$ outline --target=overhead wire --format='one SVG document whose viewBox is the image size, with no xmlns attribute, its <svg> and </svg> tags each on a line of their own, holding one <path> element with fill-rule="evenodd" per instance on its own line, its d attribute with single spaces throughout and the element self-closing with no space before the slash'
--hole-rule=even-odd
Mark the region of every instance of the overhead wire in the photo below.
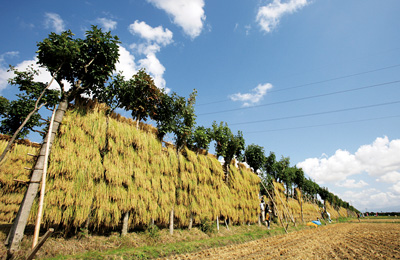
<svg viewBox="0 0 400 260">
<path fill-rule="evenodd" d="M 306 114 L 291 116 L 281 117 L 262 120 L 233 123 L 229 124 L 232 125 L 230 126 L 235 125 L 252 124 L 266 122 L 283 120 L 290 119 L 306 117 L 315 116 L 319 115 L 336 113 L 363 109 L 382 106 L 390 105 L 400 103 L 400 100 L 396 101 L 382 103 L 369 105 L 356 107 L 341 109 L 334 110 L 321 112 L 318 112 Z"/>
<path fill-rule="evenodd" d="M 245 131 L 242 133 L 246 134 L 263 133 L 268 132 L 272 132 L 290 130 L 304 129 L 311 128 L 328 126 L 337 125 L 347 124 L 364 122 L 385 119 L 395 118 L 400 117 L 400 115 L 394 115 L 392 116 L 380 117 L 364 119 L 347 121 L 331 123 L 313 125 L 305 126 L 301 126 L 285 128 L 271 129 L 255 131 Z"/>
<path fill-rule="evenodd" d="M 300 88 L 312 85 L 324 83 L 338 80 L 352 77 L 371 73 L 389 69 L 400 67 L 400 64 L 395 64 L 397 65 L 393 65 L 385 67 L 367 71 L 351 74 L 346 75 L 332 78 L 324 80 L 316 81 L 295 86 L 284 88 L 277 89 L 269 91 L 268 93 L 271 93 L 284 91 L 293 89 Z M 227 98 L 227 99 L 216 101 L 198 104 L 196 105 L 197 107 L 201 106 L 214 104 L 226 102 L 232 100 Z"/>
<path fill-rule="evenodd" d="M 388 85 L 400 82 L 400 80 L 395 80 L 397 81 L 386 82 L 367 86 L 344 90 L 327 93 L 304 97 L 275 102 L 247 107 L 244 107 L 232 109 L 222 110 L 218 111 L 199 114 L 197 115 L 199 116 L 222 113 L 231 112 L 249 109 L 274 105 L 299 101 L 310 99 L 318 98 L 326 96 L 334 95 L 339 94 L 356 91 L 372 88 L 380 86 Z"/>
</svg>

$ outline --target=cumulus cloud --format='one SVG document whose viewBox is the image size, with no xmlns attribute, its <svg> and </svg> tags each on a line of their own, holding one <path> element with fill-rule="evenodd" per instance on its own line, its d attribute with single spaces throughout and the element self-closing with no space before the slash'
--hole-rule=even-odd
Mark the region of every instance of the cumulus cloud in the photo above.
<svg viewBox="0 0 400 260">
<path fill-rule="evenodd" d="M 49 83 L 52 79 L 51 75 L 45 68 L 41 67 L 37 64 L 37 58 L 36 55 L 33 59 L 29 60 L 25 60 L 13 67 L 19 71 L 25 71 L 30 67 L 31 67 L 39 72 L 39 74 L 34 76 L 33 80 L 38 82 Z M 0 55 L 0 91 L 8 86 L 8 79 L 14 77 L 14 76 L 13 72 L 9 72 L 7 67 L 6 69 L 2 64 L 5 61 L 1 61 L 2 57 Z M 54 80 L 52 84 L 50 87 L 52 89 L 60 89 L 59 85 Z M 70 84 L 68 82 L 64 82 L 64 86 L 67 91 L 70 87 Z"/>
<path fill-rule="evenodd" d="M 362 171 L 362 166 L 358 160 L 357 162 L 355 155 L 350 154 L 348 151 L 338 149 L 334 155 L 328 158 L 309 158 L 304 161 L 297 164 L 297 167 L 302 168 L 304 172 L 319 183 L 343 181 L 348 177 L 355 174 L 360 174 Z"/>
<path fill-rule="evenodd" d="M 381 176 L 393 171 L 397 171 L 400 170 L 400 139 L 396 140 L 389 141 L 388 137 L 384 136 L 386 137 L 376 139 L 373 144 L 369 145 L 364 145 L 359 148 L 355 155 L 358 159 L 364 166 L 366 171 L 372 176 Z"/>
<path fill-rule="evenodd" d="M 370 188 L 372 189 L 367 189 L 355 192 L 350 190 L 343 193 L 340 197 L 344 200 L 350 202 L 354 206 L 360 210 L 367 208 L 367 210 L 373 210 L 389 208 L 394 209 L 400 207 L 400 193 L 396 194 L 389 192 L 383 192 L 374 188 Z"/>
<path fill-rule="evenodd" d="M 137 71 L 137 66 L 135 62 L 135 58 L 127 49 L 122 46 L 119 46 L 119 59 L 117 63 L 116 64 L 116 72 L 121 72 L 124 77 L 128 79 L 132 77 Z"/>
<path fill-rule="evenodd" d="M 193 39 L 200 35 L 203 28 L 203 24 L 206 18 L 204 11 L 204 0 L 146 0 L 152 4 L 156 7 L 165 11 L 168 15 L 172 16 L 174 23 L 182 28 L 185 34 L 189 36 Z"/>
<path fill-rule="evenodd" d="M 165 46 L 171 43 L 172 43 L 173 34 L 169 29 L 165 28 L 164 30 L 162 26 L 154 27 L 154 28 L 150 26 L 144 22 L 140 22 L 136 20 L 133 24 L 129 25 L 129 31 L 133 34 L 135 34 L 148 41 L 154 42 L 161 45 Z"/>
<path fill-rule="evenodd" d="M 264 31 L 268 33 L 275 29 L 279 23 L 282 16 L 293 13 L 297 11 L 307 5 L 311 1 L 307 0 L 290 0 L 286 1 L 280 0 L 274 0 L 273 2 L 259 8 L 257 13 L 256 20 Z"/>
<path fill-rule="evenodd" d="M 389 172 L 385 174 L 376 180 L 376 181 L 380 182 L 389 183 L 393 183 L 400 182 L 400 172 L 394 171 L 393 172 Z"/>
<path fill-rule="evenodd" d="M 260 102 L 267 93 L 267 91 L 273 87 L 271 83 L 268 83 L 264 84 L 260 84 L 255 88 L 251 90 L 251 93 L 247 93 L 241 94 L 243 93 L 237 93 L 229 96 L 229 98 L 233 101 L 239 101 L 243 102 L 243 107 L 248 107 L 256 104 Z"/>
<path fill-rule="evenodd" d="M 310 158 L 297 164 L 297 166 L 303 169 L 306 174 L 320 183 L 345 181 L 350 176 L 357 174 L 361 174 L 365 172 L 374 177 L 379 177 L 376 181 L 391 183 L 400 181 L 400 139 L 389 141 L 388 137 L 377 138 L 372 144 L 361 146 L 354 154 L 338 149 L 334 155 L 328 158 Z"/>
<path fill-rule="evenodd" d="M 340 187 L 351 188 L 361 188 L 369 185 L 369 184 L 362 180 L 356 183 L 356 181 L 352 179 L 348 179 L 343 182 L 336 185 Z"/>
<path fill-rule="evenodd" d="M 166 89 L 166 82 L 164 78 L 163 77 L 164 71 L 165 73 L 165 68 L 158 59 L 155 54 L 156 53 L 150 53 L 143 59 L 139 60 L 139 66 L 142 68 L 146 68 L 147 71 L 153 76 L 155 85 L 160 88 L 165 89 L 168 93 L 169 89 Z"/>
<path fill-rule="evenodd" d="M 117 22 L 110 19 L 104 18 L 99 18 L 96 20 L 100 25 L 101 23 L 102 28 L 106 31 L 110 31 L 116 29 L 117 25 Z"/>
<path fill-rule="evenodd" d="M 60 33 L 63 31 L 65 31 L 65 25 L 63 19 L 58 14 L 54 13 L 45 13 L 45 26 L 48 30 L 48 28 L 52 28 L 56 33 Z"/>
<path fill-rule="evenodd" d="M 164 89 L 168 92 L 169 90 L 166 86 L 166 82 L 164 78 L 165 67 L 160 62 L 156 55 L 161 49 L 161 47 L 164 47 L 173 42 L 173 33 L 166 28 L 165 30 L 162 26 L 154 27 L 150 26 L 144 22 L 135 21 L 133 24 L 129 25 L 129 30 L 131 34 L 135 35 L 140 37 L 144 42 L 131 44 L 130 48 L 136 52 L 138 56 L 144 57 L 137 62 L 136 67 L 141 68 L 145 68 L 148 73 L 154 78 L 155 85 L 159 88 Z"/>
<path fill-rule="evenodd" d="M 392 189 L 396 195 L 397 194 L 400 198 L 400 181 L 398 182 L 392 186 Z"/>
</svg>

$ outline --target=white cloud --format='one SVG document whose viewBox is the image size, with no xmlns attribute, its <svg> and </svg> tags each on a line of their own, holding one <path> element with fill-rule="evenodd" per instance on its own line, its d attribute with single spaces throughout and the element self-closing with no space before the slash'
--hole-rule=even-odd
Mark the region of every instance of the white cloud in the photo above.
<svg viewBox="0 0 400 260">
<path fill-rule="evenodd" d="M 13 51 L 9 52 L 7 52 L 3 54 L 0 55 L 0 91 L 6 87 L 8 83 L 8 80 L 11 76 L 12 78 L 12 73 L 7 71 L 9 68 L 7 63 L 6 60 L 7 57 L 15 57 L 19 55 L 19 52 Z"/>
<path fill-rule="evenodd" d="M 343 182 L 336 185 L 340 187 L 351 188 L 360 188 L 370 185 L 361 179 L 357 184 L 355 180 L 351 179 L 348 179 Z"/>
<path fill-rule="evenodd" d="M 140 56 L 145 56 L 141 59 L 140 59 L 136 65 L 136 69 L 145 68 L 148 73 L 154 78 L 155 85 L 159 88 L 164 89 L 168 92 L 169 90 L 166 86 L 166 82 L 164 78 L 165 67 L 161 63 L 155 54 L 161 50 L 161 46 L 165 47 L 167 45 L 173 42 L 173 35 L 171 31 L 160 26 L 154 28 L 148 25 L 144 22 L 135 21 L 134 23 L 129 26 L 129 30 L 132 34 L 137 35 L 142 38 L 146 42 L 140 43 L 135 43 L 130 45 L 130 48 L 136 52 Z"/>
<path fill-rule="evenodd" d="M 133 24 L 129 25 L 129 31 L 133 34 L 139 35 L 142 38 L 148 41 L 151 41 L 161 45 L 165 46 L 171 43 L 172 43 L 173 33 L 169 30 L 167 28 L 165 29 L 164 30 L 162 26 L 154 27 L 154 28 L 148 25 L 144 22 L 140 22 L 136 20 Z"/>
<path fill-rule="evenodd" d="M 204 13 L 204 0 L 146 0 L 151 3 L 158 8 L 164 10 L 167 14 L 171 15 L 175 24 L 183 28 L 184 32 L 188 35 L 193 39 L 200 35 L 203 28 L 203 22 L 205 21 L 206 17 Z"/>
<path fill-rule="evenodd" d="M 13 67 L 19 71 L 24 71 L 31 67 L 39 72 L 39 74 L 34 76 L 33 80 L 38 82 L 49 83 L 52 79 L 51 75 L 45 68 L 41 67 L 37 64 L 37 58 L 36 56 L 31 60 L 25 60 Z M 0 91 L 8 86 L 8 79 L 14 77 L 13 72 L 6 71 L 9 69 L 3 66 L 4 62 L 4 55 L 0 55 Z M 59 85 L 54 80 L 50 87 L 52 89 L 60 89 Z M 64 82 L 65 91 L 70 88 L 70 84 L 68 82 Z M 14 56 L 18 54 L 15 52 L 10 53 Z"/>
<path fill-rule="evenodd" d="M 400 171 L 400 139 L 389 141 L 388 137 L 381 138 L 377 138 L 371 145 L 364 145 L 359 148 L 355 154 L 351 154 L 347 151 L 337 150 L 336 154 L 328 158 L 310 158 L 297 164 L 297 166 L 302 168 L 310 177 L 321 183 L 343 181 L 348 177 L 355 174 L 359 174 L 366 172 L 371 176 L 382 177 L 378 180 L 383 181 L 395 178 L 397 181 L 398 175 L 394 173 Z"/>
<path fill-rule="evenodd" d="M 363 211 L 366 207 L 368 211 L 375 211 L 381 209 L 390 209 L 394 210 L 400 206 L 400 189 L 398 194 L 394 194 L 390 192 L 382 192 L 375 188 L 371 188 L 357 192 L 351 191 L 350 190 L 345 192 L 340 196 L 344 201 L 348 201 L 356 208 Z"/>
<path fill-rule="evenodd" d="M 65 27 L 64 22 L 60 16 L 58 14 L 54 13 L 45 13 L 45 27 L 48 28 L 53 28 L 56 33 L 60 33 L 63 31 L 65 31 Z"/>
<path fill-rule="evenodd" d="M 116 73 L 121 72 L 124 77 L 128 79 L 132 77 L 137 71 L 137 67 L 135 63 L 135 57 L 125 48 L 121 46 L 119 46 L 119 59 L 116 65 Z"/>
<path fill-rule="evenodd" d="M 297 164 L 297 167 L 302 168 L 304 172 L 318 183 L 321 183 L 343 181 L 348 177 L 355 174 L 360 174 L 362 171 L 362 165 L 356 160 L 355 156 L 346 151 L 338 149 L 334 155 L 328 158 L 309 158 L 304 161 Z"/>
<path fill-rule="evenodd" d="M 117 25 L 117 22 L 110 19 L 104 18 L 98 18 L 96 21 L 101 24 L 103 29 L 106 31 L 110 31 L 116 29 Z"/>
<path fill-rule="evenodd" d="M 386 137 L 376 139 L 373 144 L 369 145 L 365 145 L 361 146 L 355 154 L 357 158 L 364 166 L 366 171 L 372 176 L 381 176 L 386 174 L 390 172 L 400 170 L 400 139 L 396 140 L 389 141 L 388 137 L 384 136 Z"/>
<path fill-rule="evenodd" d="M 392 186 L 392 190 L 398 195 L 399 195 L 400 198 L 400 181 L 398 182 Z"/>
<path fill-rule="evenodd" d="M 166 88 L 166 82 L 164 78 L 163 77 L 164 71 L 165 73 L 165 68 L 160 62 L 156 56 L 155 53 L 149 53 L 146 57 L 146 58 L 139 60 L 139 67 L 144 68 L 153 76 L 155 85 L 159 88 L 164 89 Z M 166 89 L 167 93 L 170 89 Z"/>
<path fill-rule="evenodd" d="M 394 171 L 393 172 L 389 172 L 385 174 L 376 180 L 377 182 L 392 183 L 400 182 L 400 172 Z"/>
<path fill-rule="evenodd" d="M 256 20 L 264 31 L 268 33 L 272 31 L 279 23 L 282 16 L 293 13 L 297 11 L 307 5 L 311 1 L 305 0 L 289 0 L 285 2 L 282 0 L 274 0 L 273 2 L 259 8 L 257 13 Z"/>
<path fill-rule="evenodd" d="M 269 83 L 265 83 L 267 84 L 260 84 L 255 88 L 251 90 L 251 93 L 243 93 L 245 94 L 237 93 L 229 96 L 232 101 L 239 101 L 244 102 L 243 105 L 244 107 L 248 107 L 256 104 L 260 102 L 267 93 L 267 90 L 271 89 L 273 86 Z"/>
</svg>

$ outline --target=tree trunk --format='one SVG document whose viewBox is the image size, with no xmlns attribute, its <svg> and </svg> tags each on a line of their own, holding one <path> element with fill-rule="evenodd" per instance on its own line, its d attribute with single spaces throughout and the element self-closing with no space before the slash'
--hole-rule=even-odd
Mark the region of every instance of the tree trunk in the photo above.
<svg viewBox="0 0 400 260">
<path fill-rule="evenodd" d="M 216 221 L 217 225 L 217 230 L 219 234 L 219 218 L 217 215 Z"/>
<path fill-rule="evenodd" d="M 127 211 L 124 215 L 122 230 L 121 235 L 124 236 L 128 234 L 128 225 L 129 215 L 129 211 Z"/>
<path fill-rule="evenodd" d="M 24 197 L 22 201 L 18 212 L 5 243 L 8 249 L 8 254 L 13 254 L 17 250 L 22 239 L 24 234 L 24 232 L 33 203 L 38 191 L 39 185 L 42 175 L 44 165 L 45 157 L 45 153 L 47 141 L 47 138 L 45 138 L 40 150 L 39 155 L 37 160 L 31 177 L 31 181 L 27 189 Z M 51 134 L 49 148 L 51 153 L 51 147 L 59 127 L 59 126 L 68 107 L 68 100 L 65 96 L 60 103 L 57 109 L 52 133 Z"/>
<path fill-rule="evenodd" d="M 170 223 L 169 230 L 171 235 L 173 235 L 174 227 L 174 210 L 172 207 L 170 214 Z"/>
</svg>

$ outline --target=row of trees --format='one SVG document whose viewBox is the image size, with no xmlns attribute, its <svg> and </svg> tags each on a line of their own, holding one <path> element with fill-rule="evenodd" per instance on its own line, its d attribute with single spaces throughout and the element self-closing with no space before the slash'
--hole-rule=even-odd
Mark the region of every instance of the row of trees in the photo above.
<svg viewBox="0 0 400 260">
<path fill-rule="evenodd" d="M 283 183 L 286 188 L 286 197 L 294 196 L 294 188 L 299 188 L 305 196 L 306 196 L 310 199 L 318 202 L 317 195 L 324 201 L 328 201 L 333 206 L 338 208 L 341 207 L 354 211 L 358 211 L 347 202 L 342 200 L 336 195 L 332 193 L 325 187 L 320 186 L 310 178 L 306 178 L 302 169 L 295 166 L 290 166 L 290 158 L 282 156 L 278 162 L 275 155 L 272 151 L 268 156 L 265 156 L 264 148 L 254 144 L 251 145 L 247 146 L 245 152 L 245 157 L 248 164 L 252 167 L 255 172 L 258 172 L 265 187 L 271 187 L 272 183 L 272 180 Z M 266 192 L 263 185 L 261 188 L 261 192 L 265 194 Z"/>
<path fill-rule="evenodd" d="M 50 72 L 52 79 L 48 84 L 33 81 L 37 71 L 31 68 L 23 72 L 13 70 L 16 76 L 8 82 L 19 87 L 20 93 L 17 100 L 11 102 L 0 97 L 0 115 L 2 119 L 0 129 L 2 133 L 10 134 L 14 133 L 14 137 L 25 137 L 31 130 L 40 125 L 39 109 L 44 106 L 49 108 L 57 106 L 53 131 L 50 135 L 50 149 L 56 133 L 70 102 L 84 94 L 105 103 L 109 106 L 109 114 L 117 108 L 129 111 L 139 126 L 139 122 L 151 119 L 157 123 L 159 140 L 163 140 L 166 134 L 170 133 L 174 134 L 177 151 L 181 150 L 185 146 L 198 152 L 202 149 L 208 151 L 211 142 L 215 140 L 215 149 L 217 157 L 223 157 L 224 161 L 225 181 L 229 179 L 229 163 L 235 158 L 240 161 L 247 161 L 255 171 L 261 170 L 264 179 L 273 178 L 286 184 L 288 196 L 294 183 L 312 197 L 321 190 L 314 182 L 305 178 L 301 169 L 289 166 L 289 158 L 283 158 L 277 162 L 273 153 L 266 157 L 261 147 L 254 145 L 249 145 L 245 151 L 245 142 L 241 130 L 234 134 L 225 122 L 218 123 L 214 121 L 211 127 L 196 126 L 196 117 L 194 108 L 197 93 L 195 89 L 187 99 L 175 93 L 170 94 L 156 87 L 152 78 L 143 69 L 138 71 L 132 78 L 127 79 L 120 73 L 113 76 L 115 65 L 119 58 L 119 38 L 103 31 L 93 25 L 91 30 L 87 31 L 85 39 L 75 38 L 71 31 L 65 31 L 60 34 L 52 33 L 45 39 L 37 44 L 38 48 L 38 64 Z M 36 194 L 43 169 L 46 141 L 44 141 L 32 174 L 32 178 L 7 242 L 12 250 L 18 245 L 21 239 L 34 198 Z M 50 86 L 53 81 L 57 82 L 60 90 L 50 90 Z M 326 196 L 327 200 L 333 196 Z M 7 153 L 8 146 L 3 154 Z"/>
</svg>

